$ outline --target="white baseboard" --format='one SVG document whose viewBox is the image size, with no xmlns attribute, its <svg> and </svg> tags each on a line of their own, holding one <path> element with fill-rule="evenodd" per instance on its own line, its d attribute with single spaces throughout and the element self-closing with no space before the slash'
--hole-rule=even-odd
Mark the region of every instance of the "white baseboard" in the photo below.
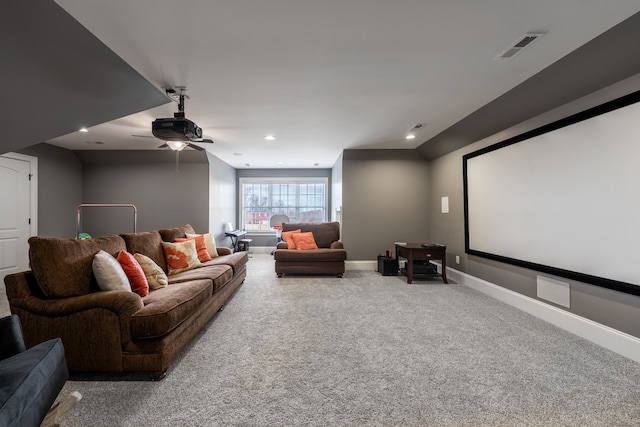
<svg viewBox="0 0 640 427">
<path fill-rule="evenodd" d="M 345 261 L 345 270 L 358 270 L 362 271 L 366 270 L 370 270 L 377 271 L 377 261 L 369 261 L 363 260 L 365 261 Z"/>
<path fill-rule="evenodd" d="M 565 330 L 599 345 L 634 361 L 640 363 L 640 339 L 633 336 L 550 305 L 459 271 L 447 266 L 447 276 L 456 282 L 462 284 L 508 304 Z"/>
</svg>

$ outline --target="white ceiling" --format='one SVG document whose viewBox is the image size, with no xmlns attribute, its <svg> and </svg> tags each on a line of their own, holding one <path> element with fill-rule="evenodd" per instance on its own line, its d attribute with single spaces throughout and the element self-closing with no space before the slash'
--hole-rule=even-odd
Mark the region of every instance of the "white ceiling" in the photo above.
<svg viewBox="0 0 640 427">
<path fill-rule="evenodd" d="M 215 143 L 200 145 L 235 168 L 332 168 L 343 149 L 376 148 L 415 148 L 613 26 L 640 11 L 638 0 L 487 0 L 483 1 L 443 0 L 185 0 L 55 0 L 64 9 L 158 89 L 169 86 L 185 86 L 190 99 L 186 100 L 186 116 L 198 124 Z M 90 128 L 88 133 L 77 132 L 46 141 L 55 145 L 75 150 L 110 149 L 156 149 L 163 141 L 131 135 L 151 135 L 151 122 L 157 117 L 171 117 L 178 105 L 171 103 Z M 542 32 L 544 36 L 509 61 L 495 58 L 529 32 Z M 415 123 L 426 123 L 411 142 L 403 138 Z M 275 141 L 263 140 L 268 133 L 277 136 Z"/>
</svg>

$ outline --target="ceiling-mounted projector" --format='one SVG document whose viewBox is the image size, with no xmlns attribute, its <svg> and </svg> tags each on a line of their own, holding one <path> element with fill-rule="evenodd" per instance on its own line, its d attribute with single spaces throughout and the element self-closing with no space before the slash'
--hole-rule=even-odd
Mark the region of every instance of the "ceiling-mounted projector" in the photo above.
<svg viewBox="0 0 640 427">
<path fill-rule="evenodd" d="M 202 142 L 202 129 L 193 122 L 185 118 L 183 112 L 174 113 L 174 118 L 163 118 L 157 119 L 152 122 L 152 134 L 159 139 L 167 141 L 185 141 Z"/>
</svg>

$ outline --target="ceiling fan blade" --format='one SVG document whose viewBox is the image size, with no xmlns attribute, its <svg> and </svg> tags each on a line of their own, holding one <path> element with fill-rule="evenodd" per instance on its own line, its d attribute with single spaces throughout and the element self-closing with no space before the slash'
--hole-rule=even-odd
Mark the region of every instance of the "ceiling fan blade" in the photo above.
<svg viewBox="0 0 640 427">
<path fill-rule="evenodd" d="M 156 148 L 162 148 L 160 149 L 165 148 L 169 148 L 168 144 L 165 143 L 158 147 Z"/>
<path fill-rule="evenodd" d="M 205 151 L 205 149 L 194 144 L 188 143 L 187 146 L 193 149 L 200 151 Z"/>
<path fill-rule="evenodd" d="M 158 139 L 155 136 L 151 135 L 140 135 L 135 134 L 131 135 L 132 137 L 149 138 Z"/>
</svg>

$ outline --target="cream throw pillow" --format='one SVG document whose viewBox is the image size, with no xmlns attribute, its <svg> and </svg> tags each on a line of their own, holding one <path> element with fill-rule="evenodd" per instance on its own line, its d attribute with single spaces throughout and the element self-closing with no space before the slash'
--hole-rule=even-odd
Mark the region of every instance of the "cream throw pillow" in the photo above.
<svg viewBox="0 0 640 427">
<path fill-rule="evenodd" d="M 203 234 L 204 239 L 207 250 L 211 258 L 214 258 L 219 256 L 217 250 L 216 244 L 212 234 L 210 233 L 205 233 L 207 234 Z M 198 236 L 198 234 L 192 234 L 186 233 L 186 237 L 188 238 L 192 238 Z"/>
<path fill-rule="evenodd" d="M 156 264 L 152 259 L 140 253 L 135 253 L 134 257 L 140 265 L 148 281 L 150 290 L 154 290 L 162 288 L 168 286 L 168 278 L 166 274 L 161 267 Z"/>
<path fill-rule="evenodd" d="M 131 292 L 131 289 L 129 281 L 122 267 L 115 257 L 103 250 L 99 250 L 95 255 L 92 264 L 92 269 L 97 281 L 99 287 L 102 291 L 115 290 L 123 290 Z"/>
<path fill-rule="evenodd" d="M 168 274 L 171 275 L 198 267 L 202 266 L 202 264 L 198 258 L 197 253 L 195 240 L 186 240 L 188 241 L 174 243 L 162 242 L 162 245 L 168 269 Z"/>
</svg>

